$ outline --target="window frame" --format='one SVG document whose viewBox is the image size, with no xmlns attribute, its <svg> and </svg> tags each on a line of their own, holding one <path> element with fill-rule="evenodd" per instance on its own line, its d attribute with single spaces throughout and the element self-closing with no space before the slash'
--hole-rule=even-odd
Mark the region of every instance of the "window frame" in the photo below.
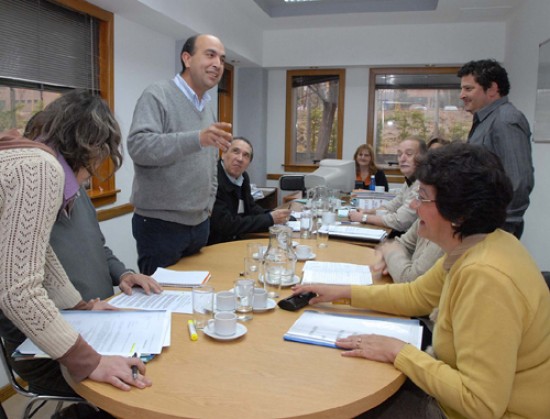
<svg viewBox="0 0 550 419">
<path fill-rule="evenodd" d="M 293 122 L 292 95 L 292 78 L 298 76 L 312 76 L 335 75 L 339 76 L 337 115 L 338 122 L 337 137 L 338 146 L 336 158 L 341 159 L 343 154 L 343 137 L 344 115 L 345 83 L 345 74 L 346 72 L 344 68 L 335 68 L 331 69 L 307 69 L 287 70 L 286 79 L 286 101 L 285 124 L 285 160 L 283 166 L 285 171 L 300 172 L 312 172 L 318 168 L 319 164 L 299 164 L 293 163 L 293 129 L 294 129 Z"/>
<path fill-rule="evenodd" d="M 417 75 L 444 74 L 452 74 L 456 75 L 460 67 L 448 66 L 443 67 L 377 67 L 369 69 L 369 84 L 367 122 L 367 143 L 371 145 L 374 150 L 374 129 L 375 113 L 376 109 L 375 105 L 376 93 L 376 76 L 384 74 L 408 75 L 406 74 Z M 383 168 L 389 183 L 400 183 L 404 182 L 404 177 L 398 167 L 396 168 L 387 168 Z"/>
</svg>

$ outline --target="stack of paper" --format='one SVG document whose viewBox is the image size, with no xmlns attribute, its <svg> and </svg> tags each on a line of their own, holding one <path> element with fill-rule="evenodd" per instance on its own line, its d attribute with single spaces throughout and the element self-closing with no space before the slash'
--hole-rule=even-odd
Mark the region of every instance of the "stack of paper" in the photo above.
<svg viewBox="0 0 550 419">
<path fill-rule="evenodd" d="M 313 311 L 305 311 L 284 336 L 285 340 L 330 347 L 336 347 L 335 343 L 337 339 L 344 338 L 351 335 L 368 334 L 376 334 L 396 338 L 413 345 L 420 349 L 422 338 L 422 328 L 418 320 L 374 317 L 351 316 L 321 313 Z"/>
<path fill-rule="evenodd" d="M 101 355 L 111 355 L 132 356 L 135 352 L 141 356 L 145 355 L 160 354 L 163 347 L 170 345 L 171 322 L 171 314 L 165 311 L 78 311 L 61 311 L 62 315 L 85 340 Z M 30 340 L 26 339 L 18 348 L 14 355 L 14 359 L 27 359 L 31 357 L 49 357 Z"/>
<path fill-rule="evenodd" d="M 372 285 L 372 278 L 369 266 L 346 263 L 308 261 L 304 264 L 303 271 L 303 275 L 302 284 L 323 284 L 346 285 Z"/>
<path fill-rule="evenodd" d="M 127 295 L 122 293 L 109 300 L 109 304 L 119 308 L 145 310 L 164 310 L 179 313 L 183 313 L 192 314 L 192 291 L 187 291 L 165 290 L 159 294 L 152 293 L 148 295 L 140 288 L 134 288 L 131 295 Z"/>
<path fill-rule="evenodd" d="M 207 271 L 178 271 L 161 268 L 157 268 L 152 277 L 163 286 L 184 287 L 192 287 L 201 285 L 207 282 L 210 277 L 210 273 Z"/>
<path fill-rule="evenodd" d="M 373 229 L 348 225 L 343 225 L 335 225 L 323 226 L 322 230 L 328 231 L 330 236 L 344 237 L 370 241 L 379 241 L 383 240 L 386 236 L 386 231 L 381 229 Z"/>
</svg>

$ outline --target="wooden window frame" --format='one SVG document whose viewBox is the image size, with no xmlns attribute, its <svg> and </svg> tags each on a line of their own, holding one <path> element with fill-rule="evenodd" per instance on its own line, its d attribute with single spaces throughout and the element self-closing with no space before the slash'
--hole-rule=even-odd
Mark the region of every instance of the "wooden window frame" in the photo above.
<svg viewBox="0 0 550 419">
<path fill-rule="evenodd" d="M 75 11 L 87 14 L 97 19 L 99 23 L 99 58 L 98 62 L 99 78 L 99 89 L 100 95 L 108 104 L 112 111 L 114 111 L 114 18 L 112 13 L 98 7 L 82 0 L 52 0 L 53 3 Z M 91 178 L 91 186 L 88 193 L 95 207 L 99 207 L 116 202 L 116 195 L 120 190 L 116 189 L 115 176 L 113 172 L 114 167 L 109 158 L 103 162 L 98 171 L 98 177 Z"/>
<path fill-rule="evenodd" d="M 369 72 L 369 92 L 367 118 L 367 143 L 371 145 L 374 149 L 374 129 L 376 86 L 376 76 L 383 74 L 442 74 L 454 74 L 456 75 L 460 67 L 379 67 L 375 68 L 371 68 Z M 390 169 L 383 168 L 389 183 L 400 183 L 404 182 L 404 177 L 399 169 L 400 168 L 388 168 Z"/>
<path fill-rule="evenodd" d="M 343 151 L 343 136 L 344 116 L 345 82 L 345 69 L 341 68 L 336 68 L 332 69 L 287 70 L 286 85 L 286 97 L 285 152 L 285 161 L 283 165 L 285 171 L 300 172 L 312 172 L 318 168 L 318 164 L 299 164 L 291 163 L 293 159 L 292 155 L 294 151 L 292 138 L 293 134 L 292 113 L 293 115 L 292 102 L 292 77 L 299 76 L 312 76 L 337 74 L 339 77 L 338 108 L 337 112 L 338 122 L 338 143 L 337 158 L 341 160 Z"/>
</svg>

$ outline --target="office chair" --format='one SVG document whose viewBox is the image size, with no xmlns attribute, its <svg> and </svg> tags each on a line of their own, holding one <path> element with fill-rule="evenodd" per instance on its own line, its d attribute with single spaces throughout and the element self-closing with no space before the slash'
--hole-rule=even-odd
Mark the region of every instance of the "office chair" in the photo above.
<svg viewBox="0 0 550 419">
<path fill-rule="evenodd" d="M 549 288 L 550 290 L 550 271 L 543 271 L 541 272 L 545 280 L 545 281 Z"/>
<path fill-rule="evenodd" d="M 284 191 L 296 191 L 296 192 L 283 197 L 283 203 L 291 201 L 295 199 L 299 199 L 305 196 L 305 192 L 304 175 L 284 175 L 279 178 L 279 188 Z"/>
<path fill-rule="evenodd" d="M 304 179 L 304 175 L 284 175 L 279 178 L 279 186 L 281 190 L 290 191 L 305 191 Z"/>
<path fill-rule="evenodd" d="M 13 388 L 17 393 L 30 399 L 27 403 L 22 416 L 23 419 L 30 419 L 46 402 L 51 401 L 57 402 L 55 413 L 59 412 L 63 406 L 63 402 L 78 403 L 89 403 L 86 400 L 79 397 L 59 396 L 47 395 L 34 393 L 21 385 L 16 379 L 15 374 L 8 361 L 10 354 L 8 354 L 3 339 L 0 337 L 0 344 L 1 352 L 0 357 L 10 383 Z M 41 403 L 34 410 L 33 406 L 39 402 Z M 3 408 L 0 412 L 0 418 L 2 418 Z"/>
</svg>

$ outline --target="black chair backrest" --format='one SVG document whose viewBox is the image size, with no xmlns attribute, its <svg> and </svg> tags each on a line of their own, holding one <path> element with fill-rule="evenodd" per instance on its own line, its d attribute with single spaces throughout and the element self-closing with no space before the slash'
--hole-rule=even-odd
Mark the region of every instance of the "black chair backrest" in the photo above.
<svg viewBox="0 0 550 419">
<path fill-rule="evenodd" d="M 304 179 L 304 175 L 284 175 L 279 178 L 279 186 L 281 190 L 290 191 L 303 191 L 305 188 Z"/>
<path fill-rule="evenodd" d="M 548 285 L 550 291 L 550 272 L 548 271 L 543 271 L 541 272 L 545 280 L 547 285 Z"/>
</svg>

